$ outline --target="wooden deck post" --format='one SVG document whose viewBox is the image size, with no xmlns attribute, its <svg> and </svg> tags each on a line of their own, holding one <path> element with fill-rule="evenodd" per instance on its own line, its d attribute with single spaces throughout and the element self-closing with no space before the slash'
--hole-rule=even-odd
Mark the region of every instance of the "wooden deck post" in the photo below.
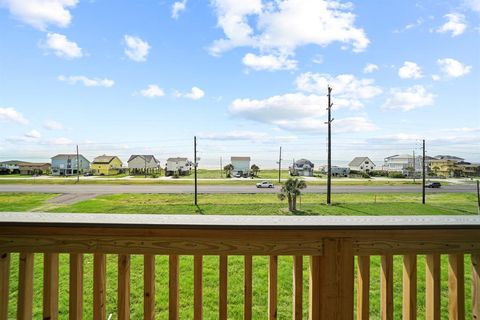
<svg viewBox="0 0 480 320">
<path fill-rule="evenodd" d="M 0 295 L 0 320 L 8 320 L 8 313 L 9 291 L 9 285 L 10 263 L 10 253 L 0 253 L 0 292 L 5 293 Z"/>
</svg>

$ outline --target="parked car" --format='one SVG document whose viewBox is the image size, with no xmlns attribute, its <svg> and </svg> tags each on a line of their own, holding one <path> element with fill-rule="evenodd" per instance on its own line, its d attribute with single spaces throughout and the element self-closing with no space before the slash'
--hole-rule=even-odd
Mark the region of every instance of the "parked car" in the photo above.
<svg viewBox="0 0 480 320">
<path fill-rule="evenodd" d="M 267 181 L 263 181 L 256 184 L 257 189 L 258 188 L 274 188 L 274 184 Z"/>
<path fill-rule="evenodd" d="M 83 175 L 85 176 L 93 176 L 93 173 L 92 172 L 88 172 Z"/>
<path fill-rule="evenodd" d="M 424 187 L 429 188 L 439 188 L 441 187 L 441 183 L 439 182 L 432 182 L 428 184 Z"/>
</svg>

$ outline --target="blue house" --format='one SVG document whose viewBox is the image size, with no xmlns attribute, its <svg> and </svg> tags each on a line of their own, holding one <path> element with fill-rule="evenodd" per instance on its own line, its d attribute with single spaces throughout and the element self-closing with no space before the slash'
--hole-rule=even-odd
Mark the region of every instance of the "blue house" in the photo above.
<svg viewBox="0 0 480 320">
<path fill-rule="evenodd" d="M 78 169 L 81 174 L 88 171 L 90 167 L 90 162 L 82 154 L 78 155 L 79 164 L 77 164 L 77 154 L 59 154 L 51 158 L 51 169 L 52 175 L 59 176 L 65 176 L 76 175 Z"/>
</svg>

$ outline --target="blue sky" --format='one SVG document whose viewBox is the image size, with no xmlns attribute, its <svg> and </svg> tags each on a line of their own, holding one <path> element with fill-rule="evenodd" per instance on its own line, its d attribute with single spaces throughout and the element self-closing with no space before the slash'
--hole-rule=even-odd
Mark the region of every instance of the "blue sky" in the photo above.
<svg viewBox="0 0 480 320">
<path fill-rule="evenodd" d="M 216 166 L 221 156 L 226 163 L 231 155 L 250 155 L 253 161 L 265 167 L 274 167 L 281 145 L 285 162 L 304 157 L 321 165 L 326 157 L 326 100 L 327 84 L 333 87 L 333 159 L 340 165 L 357 156 L 369 156 L 377 162 L 392 154 L 420 152 L 421 139 L 426 139 L 428 155 L 451 154 L 480 162 L 480 0 L 439 1 L 358 1 L 296 0 L 262 1 L 258 0 L 164 1 L 0 0 L 0 160 L 17 159 L 45 161 L 55 154 L 73 152 L 77 143 L 82 153 L 90 158 L 104 153 L 118 155 L 124 160 L 134 153 L 153 153 L 162 161 L 171 156 L 192 156 L 193 135 L 197 135 L 202 166 Z"/>
</svg>

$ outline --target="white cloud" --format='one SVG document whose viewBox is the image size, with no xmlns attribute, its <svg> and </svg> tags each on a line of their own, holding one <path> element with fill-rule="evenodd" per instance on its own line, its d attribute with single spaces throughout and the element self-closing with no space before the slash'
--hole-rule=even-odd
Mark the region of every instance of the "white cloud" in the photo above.
<svg viewBox="0 0 480 320">
<path fill-rule="evenodd" d="M 270 71 L 285 70 L 291 70 L 297 68 L 297 61 L 295 60 L 288 59 L 287 56 L 277 56 L 272 54 L 266 55 L 256 55 L 251 53 L 247 53 L 242 60 L 243 64 L 252 69 L 257 70 L 266 70 Z"/>
<path fill-rule="evenodd" d="M 441 78 L 439 75 L 435 74 L 431 76 L 432 80 L 435 81 L 439 81 Z"/>
<path fill-rule="evenodd" d="M 364 67 L 363 72 L 366 73 L 371 73 L 375 71 L 379 70 L 379 67 L 375 64 L 369 63 Z"/>
<path fill-rule="evenodd" d="M 0 5 L 7 6 L 11 14 L 21 21 L 41 30 L 45 30 L 50 24 L 62 27 L 67 27 L 70 23 L 72 19 L 71 12 L 67 9 L 75 7 L 79 0 L 0 0 Z"/>
<path fill-rule="evenodd" d="M 21 124 L 28 124 L 28 120 L 20 113 L 13 108 L 1 108 L 0 106 L 0 121 L 4 121 L 13 122 Z"/>
<path fill-rule="evenodd" d="M 470 9 L 477 12 L 478 13 L 480 13 L 480 0 L 464 0 L 464 4 Z"/>
<path fill-rule="evenodd" d="M 445 59 L 441 59 L 437 60 L 437 64 L 440 66 L 441 70 L 446 76 L 451 77 L 458 77 L 463 76 L 469 73 L 470 72 L 472 67 L 464 64 L 454 59 L 448 58 L 443 58 Z"/>
<path fill-rule="evenodd" d="M 49 120 L 45 122 L 43 126 L 47 129 L 50 130 L 62 130 L 64 128 L 62 124 L 56 121 L 52 120 Z"/>
<path fill-rule="evenodd" d="M 40 132 L 34 129 L 35 130 L 32 130 L 26 133 L 25 134 L 24 136 L 28 138 L 37 139 L 39 139 L 41 136 Z"/>
<path fill-rule="evenodd" d="M 53 50 L 54 54 L 59 57 L 68 59 L 81 58 L 83 55 L 82 49 L 74 42 L 67 39 L 65 35 L 54 33 L 48 33 L 45 45 L 47 49 Z"/>
<path fill-rule="evenodd" d="M 409 111 L 421 107 L 430 106 L 434 104 L 435 95 L 428 92 L 422 85 L 417 85 L 403 90 L 396 88 L 390 90 L 390 95 L 382 107 L 384 109 L 400 109 L 404 111 Z"/>
<path fill-rule="evenodd" d="M 464 15 L 459 13 L 450 13 L 443 16 L 446 18 L 447 22 L 437 29 L 436 31 L 440 33 L 446 33 L 450 32 L 452 36 L 452 37 L 460 35 L 464 32 L 467 26 Z"/>
<path fill-rule="evenodd" d="M 194 100 L 198 100 L 204 97 L 205 96 L 205 92 L 201 89 L 197 87 L 192 87 L 191 91 L 186 93 L 182 93 L 178 91 L 176 91 L 175 90 L 174 95 L 179 98 L 181 97 L 188 98 Z"/>
<path fill-rule="evenodd" d="M 73 143 L 73 141 L 69 139 L 64 137 L 59 137 L 61 138 L 57 138 L 49 140 L 49 143 L 55 145 L 68 145 Z"/>
<path fill-rule="evenodd" d="M 140 93 L 142 96 L 150 98 L 161 97 L 165 95 L 165 94 L 164 90 L 157 85 L 153 84 L 149 85 L 148 85 L 147 89 L 141 90 Z"/>
<path fill-rule="evenodd" d="M 85 76 L 66 76 L 60 75 L 62 76 L 58 76 L 58 80 L 64 82 L 66 82 L 72 85 L 76 84 L 78 82 L 83 83 L 84 86 L 91 87 L 112 87 L 115 83 L 113 80 L 105 78 L 106 79 L 94 78 L 89 78 Z"/>
<path fill-rule="evenodd" d="M 312 60 L 313 63 L 318 64 L 322 64 L 324 61 L 324 57 L 322 55 L 318 54 L 314 56 Z"/>
<path fill-rule="evenodd" d="M 346 118 L 335 119 L 332 123 L 332 130 L 337 133 L 367 132 L 377 130 L 377 126 L 372 123 L 368 118 L 362 117 L 350 117 Z M 325 119 L 313 118 L 304 118 L 291 121 L 282 121 L 276 124 L 282 129 L 287 130 L 305 132 L 321 132 L 326 131 L 327 127 L 325 123 Z"/>
<path fill-rule="evenodd" d="M 179 1 L 175 2 L 172 6 L 172 15 L 171 13 L 172 18 L 177 19 L 178 19 L 179 15 L 180 12 L 185 10 L 186 8 L 186 6 L 187 0 L 182 0 L 184 1 Z"/>
<path fill-rule="evenodd" d="M 254 131 L 231 131 L 227 132 L 209 132 L 199 133 L 198 136 L 203 140 L 226 141 L 244 141 L 259 142 L 263 143 L 268 142 L 290 142 L 294 141 L 298 139 L 298 137 L 293 135 L 283 136 L 272 136 L 271 133 L 262 132 Z"/>
<path fill-rule="evenodd" d="M 124 52 L 130 59 L 134 61 L 141 62 L 146 61 L 147 56 L 151 47 L 147 42 L 137 37 L 129 35 L 124 35 L 124 39 L 126 46 Z"/>
<path fill-rule="evenodd" d="M 414 62 L 409 61 L 405 61 L 403 66 L 398 70 L 398 74 L 400 78 L 405 79 L 418 79 L 423 77 L 421 68 Z"/>
</svg>

